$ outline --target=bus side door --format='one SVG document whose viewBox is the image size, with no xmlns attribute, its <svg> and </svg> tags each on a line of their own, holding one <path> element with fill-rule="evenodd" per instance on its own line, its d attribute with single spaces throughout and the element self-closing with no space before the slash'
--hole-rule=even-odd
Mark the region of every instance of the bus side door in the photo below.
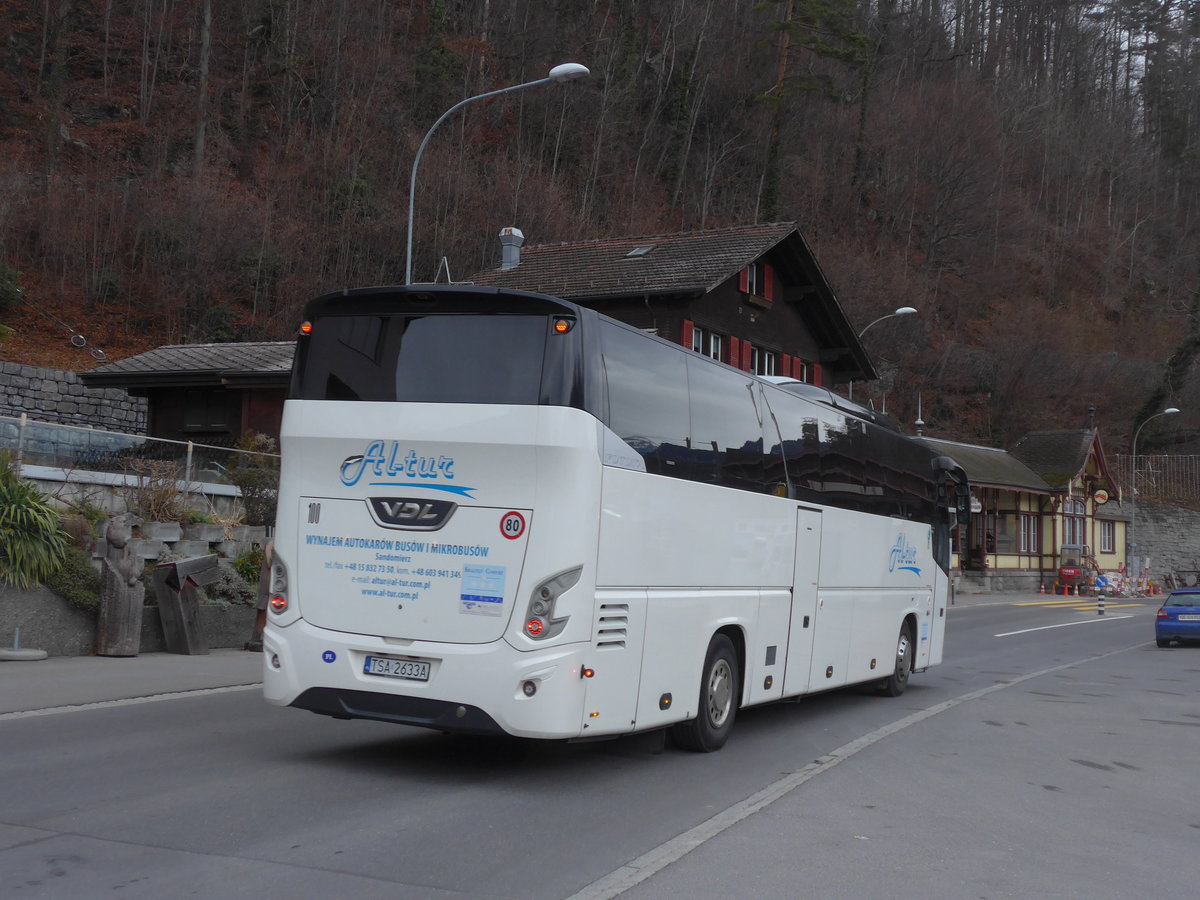
<svg viewBox="0 0 1200 900">
<path fill-rule="evenodd" d="M 783 689 L 783 696 L 793 696 L 807 692 L 810 688 L 810 673 L 821 555 L 822 515 L 818 510 L 801 507 L 797 509 L 797 520 L 792 601 Z"/>
</svg>

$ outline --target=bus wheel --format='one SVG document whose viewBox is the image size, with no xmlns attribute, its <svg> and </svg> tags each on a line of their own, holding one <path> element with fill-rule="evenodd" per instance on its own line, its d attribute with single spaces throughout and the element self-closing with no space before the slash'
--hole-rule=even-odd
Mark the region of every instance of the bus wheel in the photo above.
<svg viewBox="0 0 1200 900">
<path fill-rule="evenodd" d="M 732 729 L 740 696 L 737 656 L 731 641 L 725 634 L 716 634 L 710 643 L 705 659 L 696 718 L 676 725 L 672 729 L 673 739 L 679 748 L 697 752 L 710 752 L 718 750 L 724 745 Z"/>
<path fill-rule="evenodd" d="M 880 691 L 888 696 L 897 697 L 903 693 L 907 685 L 912 666 L 914 649 L 911 626 L 906 623 L 900 630 L 897 647 L 894 673 L 880 683 Z"/>
</svg>

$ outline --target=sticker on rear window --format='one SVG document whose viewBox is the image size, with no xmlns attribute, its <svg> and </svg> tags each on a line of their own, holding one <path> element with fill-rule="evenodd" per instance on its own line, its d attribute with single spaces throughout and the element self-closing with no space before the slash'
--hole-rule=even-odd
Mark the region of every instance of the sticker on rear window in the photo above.
<svg viewBox="0 0 1200 900">
<path fill-rule="evenodd" d="M 460 613 L 498 617 L 502 615 L 503 610 L 506 567 L 500 566 L 488 566 L 464 565 L 463 570 L 460 603 Z"/>
</svg>

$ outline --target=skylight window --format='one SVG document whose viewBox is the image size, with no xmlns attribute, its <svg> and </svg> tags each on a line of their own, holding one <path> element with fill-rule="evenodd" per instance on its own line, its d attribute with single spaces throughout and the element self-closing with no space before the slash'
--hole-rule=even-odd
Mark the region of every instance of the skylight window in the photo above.
<svg viewBox="0 0 1200 900">
<path fill-rule="evenodd" d="M 646 245 L 637 247 L 627 253 L 625 258 L 635 258 L 645 256 L 654 249 L 656 245 Z"/>
</svg>

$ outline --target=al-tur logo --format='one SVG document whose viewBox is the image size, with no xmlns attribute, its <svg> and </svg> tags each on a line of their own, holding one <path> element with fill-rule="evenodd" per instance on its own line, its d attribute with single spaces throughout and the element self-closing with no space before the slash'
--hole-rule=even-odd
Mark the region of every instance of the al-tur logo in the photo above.
<svg viewBox="0 0 1200 900">
<path fill-rule="evenodd" d="M 888 571 L 892 572 L 899 570 L 911 572 L 919 576 L 922 572 L 917 563 L 917 549 L 909 543 L 903 534 L 899 534 L 895 543 L 890 552 Z"/>
<path fill-rule="evenodd" d="M 365 477 L 370 486 L 415 487 L 455 494 L 470 498 L 475 488 L 452 484 L 455 478 L 455 458 L 447 456 L 420 456 L 412 449 L 405 451 L 397 441 L 374 440 L 368 444 L 363 454 L 348 457 L 340 465 L 341 482 L 347 486 L 357 485 Z"/>
</svg>

